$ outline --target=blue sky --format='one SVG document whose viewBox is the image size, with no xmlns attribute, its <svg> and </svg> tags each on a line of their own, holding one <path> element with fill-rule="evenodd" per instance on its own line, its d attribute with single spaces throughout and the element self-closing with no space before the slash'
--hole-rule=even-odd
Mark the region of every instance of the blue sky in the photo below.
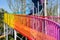
<svg viewBox="0 0 60 40">
<path fill-rule="evenodd" d="M 7 11 L 10 12 L 12 11 L 10 10 L 6 1 L 7 0 L 0 0 L 0 8 L 2 8 Z"/>
<path fill-rule="evenodd" d="M 9 8 L 6 0 L 0 0 L 0 8 L 2 8 L 5 9 L 6 11 L 11 12 L 11 10 Z M 30 2 L 30 0 L 27 0 L 27 3 L 29 3 Z M 53 3 L 57 1 L 53 1 Z M 60 1 L 59 1 L 59 4 L 60 4 Z M 54 5 L 54 4 L 53 5 Z"/>
<path fill-rule="evenodd" d="M 10 12 L 12 12 L 9 8 L 6 0 L 0 0 L 0 8 L 2 8 L 7 11 Z M 25 13 L 29 13 L 30 10 L 28 8 L 28 6 L 26 10 L 29 10 Z M 31 0 L 30 0 L 25 1 L 29 4 L 30 1 L 31 3 Z"/>
</svg>

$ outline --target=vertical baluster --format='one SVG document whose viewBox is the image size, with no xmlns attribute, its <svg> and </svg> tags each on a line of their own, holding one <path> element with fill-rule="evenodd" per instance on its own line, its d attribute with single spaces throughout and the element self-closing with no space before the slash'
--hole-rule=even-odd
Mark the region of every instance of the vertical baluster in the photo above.
<svg viewBox="0 0 60 40">
<path fill-rule="evenodd" d="M 14 29 L 14 40 L 17 40 L 17 33 Z"/>
<path fill-rule="evenodd" d="M 44 2 L 44 10 L 45 16 L 47 16 L 46 4 L 47 3 L 46 0 Z M 44 21 L 44 25 L 43 29 L 46 31 L 46 22 L 44 19 L 45 23 Z M 46 33 L 47 35 L 47 32 L 45 32 Z M 47 17 L 45 17 L 45 18 L 46 18 Z M 45 28 L 45 29 L 44 29 L 44 28 Z"/>
</svg>

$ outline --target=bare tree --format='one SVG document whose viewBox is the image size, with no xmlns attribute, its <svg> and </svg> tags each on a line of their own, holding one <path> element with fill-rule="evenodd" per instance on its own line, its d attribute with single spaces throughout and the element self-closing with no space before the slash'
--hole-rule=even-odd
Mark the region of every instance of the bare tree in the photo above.
<svg viewBox="0 0 60 40">
<path fill-rule="evenodd" d="M 48 0 L 47 9 L 47 15 L 50 16 L 56 16 L 58 12 L 57 9 L 58 11 L 58 2 L 56 1 L 56 3 L 53 4 L 53 1 L 55 1 L 55 0 L 50 0 L 52 1 Z"/>
<path fill-rule="evenodd" d="M 7 0 L 8 5 L 12 12 L 17 13 L 21 13 L 27 11 L 25 10 L 26 6 L 26 0 Z"/>
</svg>

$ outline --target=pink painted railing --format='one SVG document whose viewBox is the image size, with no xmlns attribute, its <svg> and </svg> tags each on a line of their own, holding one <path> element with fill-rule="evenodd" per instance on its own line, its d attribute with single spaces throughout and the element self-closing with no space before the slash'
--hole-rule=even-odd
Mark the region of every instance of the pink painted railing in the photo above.
<svg viewBox="0 0 60 40">
<path fill-rule="evenodd" d="M 35 17 L 35 19 L 36 19 L 41 22 L 40 23 L 45 23 L 44 28 L 43 25 L 40 26 L 39 24 L 36 25 L 37 28 L 37 25 L 39 25 L 40 27 L 42 27 L 42 30 L 44 30 L 45 29 L 45 32 L 46 34 L 51 36 L 57 39 L 57 40 L 60 40 L 60 24 L 59 23 L 60 23 L 60 21 L 58 22 L 58 17 L 45 17 L 43 18 L 43 17 L 38 17 L 39 18 Z M 52 18 L 53 18 L 54 21 L 52 21 Z M 57 21 L 56 20 L 57 19 Z M 40 30 L 38 29 L 38 30 Z M 33 17 L 34 18 L 34 17 Z M 46 18 L 46 19 L 45 19 Z M 60 19 L 60 18 L 59 18 Z M 54 19 L 55 19 L 55 20 Z M 40 20 L 41 20 L 41 21 Z M 36 21 L 35 21 L 36 22 Z M 58 22 L 58 23 L 57 22 Z M 43 32 L 43 31 L 42 31 Z"/>
<path fill-rule="evenodd" d="M 24 24 L 26 26 L 30 27 L 31 28 L 38 31 L 38 32 L 41 32 L 46 34 L 57 39 L 56 40 L 60 40 L 60 24 L 56 22 L 55 21 L 49 20 L 52 19 L 52 17 L 42 17 L 42 16 L 39 16 L 39 17 L 37 16 L 16 15 L 21 22 L 21 24 Z M 45 18 L 47 18 L 45 19 Z M 53 18 L 54 18 L 54 17 Z M 21 19 L 21 20 L 20 20 Z"/>
</svg>

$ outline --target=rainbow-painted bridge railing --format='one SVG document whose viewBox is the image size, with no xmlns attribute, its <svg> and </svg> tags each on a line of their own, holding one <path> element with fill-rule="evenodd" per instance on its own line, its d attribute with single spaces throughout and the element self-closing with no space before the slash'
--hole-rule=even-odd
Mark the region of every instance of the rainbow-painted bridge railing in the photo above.
<svg viewBox="0 0 60 40">
<path fill-rule="evenodd" d="M 46 19 L 41 16 L 40 17 L 36 16 L 22 15 L 13 14 L 9 14 L 5 13 L 4 16 L 4 22 L 11 27 L 16 30 L 18 31 L 16 32 L 18 32 L 26 37 L 30 40 L 60 40 L 60 24 L 57 23 L 48 19 Z"/>
</svg>

